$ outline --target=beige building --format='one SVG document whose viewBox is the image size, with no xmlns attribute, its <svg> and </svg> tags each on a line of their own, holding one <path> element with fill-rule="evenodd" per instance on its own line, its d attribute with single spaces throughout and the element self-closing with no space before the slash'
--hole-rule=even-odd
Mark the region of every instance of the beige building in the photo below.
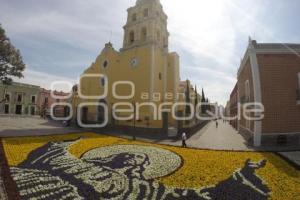
<svg viewBox="0 0 300 200">
<path fill-rule="evenodd" d="M 183 90 L 179 86 L 180 82 L 179 71 L 179 57 L 177 53 L 169 51 L 169 33 L 167 27 L 167 17 L 159 0 L 137 0 L 136 4 L 127 10 L 128 14 L 127 21 L 124 27 L 124 35 L 123 46 L 119 51 L 115 49 L 111 43 L 107 43 L 101 53 L 92 65 L 84 71 L 78 89 L 78 95 L 73 100 L 74 110 L 78 109 L 79 104 L 86 103 L 81 109 L 82 113 L 80 117 L 87 123 L 104 121 L 103 116 L 105 110 L 96 103 L 103 103 L 107 105 L 108 111 L 109 124 L 116 125 L 158 128 L 167 127 L 177 127 L 177 122 L 171 117 L 171 113 L 157 111 L 159 107 L 164 102 L 163 108 L 169 108 L 177 102 L 186 100 L 177 93 Z M 119 116 L 126 118 L 131 116 L 131 112 L 122 112 L 118 113 L 114 111 L 121 108 L 137 110 L 138 115 L 136 119 L 120 120 L 116 120 L 113 114 L 115 112 Z M 178 106 L 175 111 L 184 113 L 184 106 Z M 129 105 L 123 105 L 115 106 L 119 103 L 126 103 Z M 156 115 L 161 115 L 161 119 L 157 119 Z M 106 96 L 98 97 L 107 92 Z M 94 98 L 90 97 L 98 96 Z"/>
<path fill-rule="evenodd" d="M 39 113 L 39 109 L 37 101 L 39 94 L 40 87 L 38 86 L 20 83 L 14 82 L 10 85 L 6 85 L 0 82 L 0 114 L 11 115 L 36 115 Z"/>
<path fill-rule="evenodd" d="M 300 97 L 299 93 L 300 85 L 300 44 L 277 44 L 259 43 L 250 39 L 248 47 L 238 72 L 238 98 L 240 103 L 244 104 L 248 102 L 255 102 L 264 104 L 264 119 L 256 121 L 247 120 L 243 117 L 238 122 L 238 128 L 239 132 L 244 134 L 251 141 L 253 141 L 255 146 L 274 144 L 289 144 L 300 145 Z"/>
</svg>

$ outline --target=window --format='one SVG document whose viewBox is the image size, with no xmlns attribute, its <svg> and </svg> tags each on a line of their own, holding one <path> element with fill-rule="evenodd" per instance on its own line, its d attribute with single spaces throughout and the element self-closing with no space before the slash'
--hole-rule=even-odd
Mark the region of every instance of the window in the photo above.
<svg viewBox="0 0 300 200">
<path fill-rule="evenodd" d="M 103 88 L 105 86 L 106 82 L 105 78 L 103 77 L 101 77 L 100 80 L 100 84 Z"/>
<path fill-rule="evenodd" d="M 163 74 L 159 73 L 159 80 L 162 80 L 162 75 Z"/>
<path fill-rule="evenodd" d="M 249 102 L 250 100 L 250 90 L 249 81 L 248 79 L 245 83 L 245 98 L 246 102 Z"/>
<path fill-rule="evenodd" d="M 56 102 L 59 103 L 60 101 L 60 99 L 56 99 Z"/>
<path fill-rule="evenodd" d="M 45 102 L 44 100 L 45 104 L 48 104 L 48 97 L 45 97 Z"/>
<path fill-rule="evenodd" d="M 33 105 L 36 101 L 36 96 L 31 96 L 31 103 L 33 103 Z"/>
<path fill-rule="evenodd" d="M 35 108 L 36 107 L 32 106 L 30 108 L 30 115 L 35 115 Z"/>
<path fill-rule="evenodd" d="M 18 104 L 19 103 L 22 102 L 22 94 L 18 94 L 17 99 Z"/>
<path fill-rule="evenodd" d="M 8 102 L 10 101 L 10 94 L 5 94 L 5 101 Z"/>
<path fill-rule="evenodd" d="M 163 38 L 163 43 L 164 47 L 167 47 L 168 45 L 166 37 Z"/>
<path fill-rule="evenodd" d="M 300 71 L 298 74 L 298 89 L 300 89 Z"/>
<path fill-rule="evenodd" d="M 142 27 L 142 35 L 141 33 L 142 37 L 142 41 L 146 41 L 147 37 L 147 30 L 145 26 L 143 29 Z"/>
<path fill-rule="evenodd" d="M 300 71 L 298 74 L 298 89 L 296 91 L 296 98 L 299 105 L 300 103 Z"/>
<path fill-rule="evenodd" d="M 8 114 L 9 114 L 9 104 L 5 104 L 5 112 L 3 113 Z"/>
<path fill-rule="evenodd" d="M 157 35 L 157 39 L 159 43 L 160 40 L 160 32 L 158 30 Z"/>
<path fill-rule="evenodd" d="M 108 66 L 108 62 L 109 61 L 105 60 L 102 65 L 104 69 L 105 68 Z"/>
<path fill-rule="evenodd" d="M 148 17 L 149 15 L 149 9 L 144 9 L 144 17 Z"/>
<path fill-rule="evenodd" d="M 135 36 L 133 31 L 131 31 L 129 35 L 129 41 L 131 45 L 135 40 Z"/>
<path fill-rule="evenodd" d="M 137 15 L 134 13 L 132 16 L 132 20 L 133 22 L 137 20 Z"/>
<path fill-rule="evenodd" d="M 23 110 L 23 106 L 21 105 L 16 105 L 15 114 L 20 115 L 21 115 Z"/>
</svg>

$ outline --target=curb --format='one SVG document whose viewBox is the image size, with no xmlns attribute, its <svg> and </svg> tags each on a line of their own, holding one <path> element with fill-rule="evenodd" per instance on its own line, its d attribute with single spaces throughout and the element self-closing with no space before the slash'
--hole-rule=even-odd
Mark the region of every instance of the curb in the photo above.
<svg viewBox="0 0 300 200">
<path fill-rule="evenodd" d="M 300 170 L 300 165 L 295 162 L 295 161 L 291 159 L 279 152 L 276 152 L 275 154 L 287 162 L 293 167 L 297 170 Z"/>
</svg>

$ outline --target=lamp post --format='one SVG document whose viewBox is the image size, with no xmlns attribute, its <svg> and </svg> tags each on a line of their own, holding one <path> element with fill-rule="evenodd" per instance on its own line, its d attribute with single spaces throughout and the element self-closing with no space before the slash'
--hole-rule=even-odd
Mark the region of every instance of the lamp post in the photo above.
<svg viewBox="0 0 300 200">
<path fill-rule="evenodd" d="M 136 122 L 136 109 L 135 102 L 133 102 L 134 112 L 133 127 L 134 125 L 133 136 L 133 140 L 136 140 L 135 130 Z"/>
</svg>

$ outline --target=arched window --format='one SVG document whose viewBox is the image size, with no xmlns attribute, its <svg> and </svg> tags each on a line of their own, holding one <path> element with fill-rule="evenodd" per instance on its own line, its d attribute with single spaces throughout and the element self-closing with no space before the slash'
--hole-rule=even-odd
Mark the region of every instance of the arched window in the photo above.
<svg viewBox="0 0 300 200">
<path fill-rule="evenodd" d="M 137 20 L 137 15 L 134 13 L 132 16 L 132 20 L 133 22 Z"/>
<path fill-rule="evenodd" d="M 102 65 L 104 69 L 105 68 L 108 66 L 108 62 L 109 61 L 105 60 Z"/>
<path fill-rule="evenodd" d="M 135 40 L 135 36 L 134 31 L 131 31 L 129 35 L 129 41 L 131 45 Z"/>
<path fill-rule="evenodd" d="M 157 41 L 160 42 L 160 33 L 161 32 L 157 31 Z"/>
<path fill-rule="evenodd" d="M 146 41 L 147 37 L 147 30 L 145 26 L 143 29 L 142 27 L 141 35 L 141 39 L 142 41 Z"/>
<path fill-rule="evenodd" d="M 168 44 L 166 37 L 163 38 L 163 44 L 165 48 L 166 46 L 167 48 Z"/>
<path fill-rule="evenodd" d="M 144 17 L 148 17 L 149 15 L 149 9 L 144 9 Z"/>
</svg>

